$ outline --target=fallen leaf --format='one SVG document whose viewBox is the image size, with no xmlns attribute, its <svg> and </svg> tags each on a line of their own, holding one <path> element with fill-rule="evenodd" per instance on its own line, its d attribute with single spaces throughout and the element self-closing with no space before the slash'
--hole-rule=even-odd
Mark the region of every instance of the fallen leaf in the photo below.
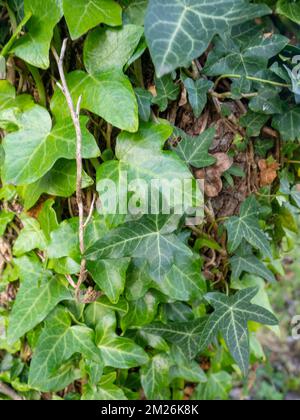
<svg viewBox="0 0 300 420">
<path fill-rule="evenodd" d="M 223 173 L 227 171 L 231 167 L 233 163 L 233 159 L 224 153 L 216 153 L 212 156 L 218 161 L 215 164 L 209 167 L 204 170 L 195 171 L 195 177 L 198 179 L 205 179 L 204 187 L 205 193 L 209 198 L 217 197 L 222 190 L 223 186 L 222 180 L 221 178 Z"/>
<path fill-rule="evenodd" d="M 263 159 L 262 159 L 258 162 L 258 166 L 260 170 L 260 186 L 262 187 L 270 185 L 274 182 L 277 177 L 277 171 L 279 170 L 280 166 L 277 162 L 273 162 L 269 163 L 269 162 Z"/>
<path fill-rule="evenodd" d="M 186 105 L 188 101 L 187 100 L 187 91 L 185 87 L 183 87 L 181 93 L 181 97 L 178 105 L 181 106 L 182 106 Z"/>
</svg>

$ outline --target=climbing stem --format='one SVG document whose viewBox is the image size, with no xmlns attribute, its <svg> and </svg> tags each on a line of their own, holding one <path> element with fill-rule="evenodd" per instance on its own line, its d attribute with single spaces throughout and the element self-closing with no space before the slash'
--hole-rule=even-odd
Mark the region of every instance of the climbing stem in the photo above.
<svg viewBox="0 0 300 420">
<path fill-rule="evenodd" d="M 3 48 L 0 54 L 0 56 L 5 57 L 8 55 L 14 43 L 18 37 L 21 32 L 23 27 L 28 21 L 31 18 L 32 14 L 31 12 L 30 12 L 26 14 L 24 18 L 21 22 L 17 27 L 15 31 L 10 39 L 7 43 Z"/>
<path fill-rule="evenodd" d="M 45 89 L 39 70 L 35 67 L 34 67 L 29 64 L 27 64 L 27 66 L 34 80 L 38 91 L 39 97 L 39 103 L 44 107 L 46 107 L 47 103 L 47 98 Z"/>
<path fill-rule="evenodd" d="M 223 74 L 225 75 L 221 75 L 216 81 L 215 84 L 215 88 L 216 88 L 221 80 L 227 78 L 232 79 L 236 78 L 237 79 L 243 78 L 243 77 L 248 80 L 273 85 L 273 86 L 284 87 L 288 88 L 292 86 L 290 85 L 285 83 L 277 82 L 252 76 L 246 76 L 234 74 Z"/>
</svg>

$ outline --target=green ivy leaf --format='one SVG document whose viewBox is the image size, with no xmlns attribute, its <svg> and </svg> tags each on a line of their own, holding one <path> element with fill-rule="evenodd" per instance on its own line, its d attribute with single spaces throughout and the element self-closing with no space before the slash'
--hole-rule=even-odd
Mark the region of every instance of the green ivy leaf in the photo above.
<svg viewBox="0 0 300 420">
<path fill-rule="evenodd" d="M 137 98 L 139 113 L 139 115 L 142 121 L 147 122 L 149 121 L 151 114 L 151 108 L 153 96 L 150 92 L 144 89 L 140 88 L 135 88 L 135 93 Z"/>
<path fill-rule="evenodd" d="M 124 6 L 123 19 L 125 23 L 129 22 L 136 25 L 140 25 L 140 26 L 144 25 L 144 20 L 146 12 L 146 9 L 148 5 L 148 0 L 138 0 L 140 1 L 132 0 L 123 0 L 122 2 Z"/>
<path fill-rule="evenodd" d="M 229 297 L 221 293 L 210 293 L 205 296 L 206 300 L 213 306 L 215 310 L 208 320 L 202 331 L 201 338 L 201 349 L 205 349 L 215 336 L 220 332 L 225 340 L 231 354 L 245 376 L 247 375 L 249 363 L 249 350 L 248 321 L 252 320 L 259 323 L 269 325 L 277 325 L 278 321 L 272 313 L 259 306 L 251 304 L 251 300 L 258 294 L 258 288 L 249 288 L 238 292 L 234 295 Z"/>
<path fill-rule="evenodd" d="M 175 255 L 179 253 L 187 256 L 191 255 L 190 249 L 183 243 L 178 238 L 175 234 L 178 222 L 174 216 L 170 215 L 145 215 L 140 220 L 126 223 L 120 227 L 112 230 L 106 235 L 86 251 L 86 258 L 89 260 L 94 260 L 111 258 L 115 259 L 124 257 L 139 258 L 144 258 L 149 263 L 149 273 L 153 278 L 158 280 L 163 279 L 165 275 L 170 269 L 174 261 Z"/>
<path fill-rule="evenodd" d="M 96 76 L 88 74 L 82 71 L 75 71 L 67 75 L 67 82 L 75 104 L 82 94 L 82 109 L 85 109 L 98 115 L 114 126 L 130 132 L 136 132 L 138 128 L 138 107 L 135 95 L 132 87 L 128 79 L 121 71 L 113 71 L 105 72 Z M 52 111 L 60 120 L 64 120 L 69 115 L 66 103 L 65 98 L 60 90 L 57 89 L 51 104 Z"/>
<path fill-rule="evenodd" d="M 283 140 L 288 141 L 294 141 L 300 139 L 300 107 L 295 107 L 287 111 L 273 117 L 272 126 L 277 130 L 278 130 Z"/>
<path fill-rule="evenodd" d="M 51 272 L 43 268 L 36 258 L 25 256 L 14 260 L 15 265 L 19 268 L 19 276 L 21 280 L 21 286 L 12 310 L 9 321 L 8 336 L 9 341 L 13 343 L 45 319 L 55 306 L 60 302 L 67 299 L 71 299 L 71 293 L 58 277 L 54 277 Z"/>
<path fill-rule="evenodd" d="M 208 376 L 207 383 L 198 385 L 191 399 L 204 401 L 213 400 L 211 401 L 220 400 L 227 400 L 233 385 L 232 382 L 232 378 L 229 373 L 225 371 L 215 372 L 216 373 L 211 372 Z"/>
<path fill-rule="evenodd" d="M 124 209 L 123 203 L 127 204 L 127 200 L 136 207 L 137 198 L 142 201 L 142 205 L 138 212 L 144 213 L 148 212 L 147 204 L 148 200 L 143 194 L 145 191 L 135 184 L 137 180 L 144 180 L 149 186 L 153 181 L 155 185 L 169 183 L 173 192 L 172 197 L 165 197 L 165 201 L 172 208 L 176 208 L 177 203 L 182 207 L 182 190 L 180 190 L 180 186 L 172 184 L 174 180 L 182 182 L 190 181 L 193 186 L 191 193 L 187 192 L 186 201 L 192 203 L 200 201 L 198 186 L 187 166 L 181 160 L 174 151 L 169 151 L 163 150 L 165 142 L 171 135 L 173 130 L 171 126 L 167 124 L 142 123 L 138 132 L 134 134 L 124 132 L 119 135 L 117 139 L 116 150 L 116 156 L 119 160 L 118 162 L 114 161 L 108 162 L 100 166 L 97 172 L 97 190 L 102 199 L 103 212 L 111 214 L 110 204 L 114 195 L 116 205 L 112 212 L 122 215 L 126 214 L 127 208 Z M 117 191 L 106 193 L 107 188 L 107 184 L 102 184 L 103 179 L 113 181 Z M 126 177 L 128 185 L 132 194 L 128 194 L 128 190 L 126 187 Z M 162 189 L 158 185 L 157 192 Z M 188 203 L 187 207 L 192 205 Z"/>
<path fill-rule="evenodd" d="M 42 194 L 47 194 L 52 196 L 65 197 L 69 197 L 76 191 L 76 162 L 71 160 L 59 159 L 54 165 L 45 175 L 34 183 L 19 188 L 18 191 L 24 201 L 24 208 L 27 210 L 34 206 Z M 93 185 L 93 181 L 83 170 L 82 179 L 82 187 L 83 189 Z"/>
<path fill-rule="evenodd" d="M 17 40 L 12 50 L 17 56 L 33 66 L 45 69 L 49 68 L 49 51 L 54 28 L 61 18 L 63 14 L 60 0 L 24 0 L 24 6 L 25 14 L 32 13 L 32 16 L 26 26 L 28 32 L 22 37 Z"/>
<path fill-rule="evenodd" d="M 278 0 L 277 3 L 276 7 L 276 12 L 281 15 L 285 16 L 298 24 L 300 24 L 300 5 L 298 1 L 282 0 Z"/>
<path fill-rule="evenodd" d="M 15 256 L 20 256 L 35 249 L 45 249 L 47 243 L 46 238 L 43 232 L 40 228 L 39 222 L 35 219 L 24 215 L 21 218 L 23 228 L 20 233 L 15 243 L 13 248 L 13 252 Z"/>
<path fill-rule="evenodd" d="M 127 338 L 121 337 L 115 335 L 107 334 L 109 335 L 104 335 L 98 343 L 98 346 L 101 352 L 105 366 L 109 366 L 122 369 L 127 369 L 143 365 L 148 362 L 148 356 L 143 349 L 139 346 L 133 341 Z"/>
<path fill-rule="evenodd" d="M 135 25 L 124 25 L 123 27 L 114 29 L 103 28 L 99 28 L 89 33 L 84 45 L 84 61 L 87 71 L 91 74 L 96 75 L 109 70 L 117 69 L 122 70 L 133 54 L 143 34 L 143 28 Z"/>
<path fill-rule="evenodd" d="M 170 392 L 169 387 L 170 379 L 169 372 L 170 366 L 170 362 L 167 356 L 163 354 L 158 354 L 152 358 L 148 365 L 143 367 L 141 373 L 141 382 L 147 399 L 152 400 L 170 400 Z"/>
<path fill-rule="evenodd" d="M 148 291 L 144 296 L 137 300 L 129 301 L 129 308 L 127 314 L 122 318 L 121 323 L 121 327 L 124 332 L 129 328 L 137 328 L 146 324 L 151 323 L 154 319 L 157 313 L 158 306 L 160 302 L 159 299 L 159 295 L 154 291 Z"/>
<path fill-rule="evenodd" d="M 189 100 L 190 103 L 194 112 L 195 118 L 199 118 L 206 105 L 207 101 L 207 95 L 209 91 L 213 86 L 213 82 L 204 79 L 200 79 L 195 81 L 190 78 L 184 79 L 184 85 L 187 91 Z"/>
<path fill-rule="evenodd" d="M 284 102 L 280 99 L 279 92 L 277 89 L 264 88 L 259 91 L 257 96 L 253 97 L 249 103 L 249 107 L 253 112 L 258 113 L 267 114 L 265 115 L 279 114 L 283 113 L 284 109 Z"/>
<path fill-rule="evenodd" d="M 184 378 L 186 382 L 198 383 L 208 382 L 205 374 L 197 362 L 193 360 L 189 360 L 185 353 L 185 350 L 173 344 L 171 351 L 171 356 L 174 361 L 175 365 L 171 367 L 170 374 L 172 380 L 176 379 L 180 379 Z"/>
<path fill-rule="evenodd" d="M 50 237 L 50 241 L 46 249 L 49 258 L 60 259 L 58 258 L 69 257 L 75 260 L 80 260 L 79 241 L 78 232 L 79 226 L 79 222 L 78 218 L 71 218 L 63 221 L 56 230 L 52 231 Z M 108 228 L 103 217 L 95 213 L 86 228 L 84 239 L 86 248 L 90 246 L 96 241 L 101 238 L 108 232 Z"/>
<path fill-rule="evenodd" d="M 5 80 L 0 80 L 0 111 L 2 111 L 5 109 L 15 106 L 15 89 L 12 84 Z"/>
<path fill-rule="evenodd" d="M 240 118 L 240 124 L 244 127 L 246 128 L 246 132 L 249 137 L 258 137 L 260 134 L 262 127 L 266 124 L 270 117 L 267 115 L 254 112 L 250 110 L 245 115 Z"/>
<path fill-rule="evenodd" d="M 129 301 L 136 301 L 136 300 L 144 297 L 146 293 L 151 287 L 155 288 L 154 282 L 147 272 L 147 262 L 142 259 L 133 259 L 130 264 L 127 272 L 126 287 L 126 299 Z"/>
<path fill-rule="evenodd" d="M 177 0 L 176 2 L 169 0 L 162 2 L 158 0 L 150 0 L 145 20 L 145 32 L 151 55 L 155 65 L 158 77 L 171 72 L 177 68 L 182 66 L 186 66 L 194 59 L 198 57 L 206 50 L 214 35 L 218 34 L 223 35 L 233 26 L 241 23 L 270 13 L 270 9 L 265 5 L 253 5 L 244 0 L 225 0 L 207 4 L 207 0 Z"/>
<path fill-rule="evenodd" d="M 19 122 L 19 130 L 7 135 L 4 140 L 5 160 L 3 171 L 3 177 L 6 182 L 21 185 L 33 183 L 47 173 L 54 165 L 59 158 L 76 159 L 76 137 L 74 127 L 70 118 L 63 121 L 61 120 L 52 127 L 51 117 L 46 109 L 37 105 L 21 114 Z M 82 156 L 85 158 L 97 157 L 100 153 L 93 136 L 86 130 L 87 117 L 81 117 L 81 127 L 83 134 L 83 149 Z"/>
<path fill-rule="evenodd" d="M 225 224 L 228 234 L 228 249 L 230 253 L 233 253 L 240 245 L 244 239 L 250 244 L 264 255 L 272 259 L 272 254 L 269 241 L 265 233 L 260 229 L 257 218 L 259 214 L 259 209 L 255 197 L 251 196 L 243 202 L 239 217 L 235 216 L 231 217 Z"/>
<path fill-rule="evenodd" d="M 73 381 L 78 378 L 78 371 L 71 365 L 63 366 L 63 363 L 76 353 L 80 353 L 86 358 L 100 364 L 102 363 L 101 351 L 96 347 L 94 340 L 94 331 L 82 325 L 71 326 L 71 319 L 65 308 L 62 307 L 53 312 L 47 320 L 44 328 L 39 338 L 31 363 L 29 374 L 29 382 L 30 386 L 43 392 L 54 391 L 58 391 L 64 388 Z"/>
<path fill-rule="evenodd" d="M 120 26 L 122 23 L 122 9 L 114 0 L 76 0 L 75 4 L 73 0 L 63 0 L 63 10 L 72 39 L 76 39 L 80 37 L 90 29 L 102 23 L 112 26 Z"/>
<path fill-rule="evenodd" d="M 209 155 L 209 149 L 212 145 L 216 132 L 215 128 L 210 128 L 208 129 L 198 136 L 193 137 L 188 135 L 180 129 L 176 128 L 174 134 L 177 138 L 178 137 L 182 138 L 178 145 L 174 149 L 177 153 L 186 163 L 195 167 L 196 168 L 202 168 L 213 165 L 217 161 L 213 156 Z"/>
<path fill-rule="evenodd" d="M 245 39 L 243 36 L 235 37 L 234 41 L 231 35 L 230 39 L 222 44 L 222 47 L 217 45 L 217 51 L 214 49 L 209 60 L 209 64 L 205 66 L 204 72 L 209 76 L 216 76 L 225 74 L 249 76 L 253 76 L 259 71 L 267 68 L 269 59 L 277 55 L 289 42 L 288 38 L 281 35 L 274 34 L 269 37 L 265 37 L 263 33 L 259 33 L 253 37 L 249 37 L 243 42 L 240 41 Z M 222 57 L 218 54 L 218 47 L 221 51 Z M 222 43 L 221 39 L 218 43 Z"/>
<path fill-rule="evenodd" d="M 3 210 L 1 210 L 0 213 L 0 236 L 3 236 L 6 230 L 8 224 L 14 219 L 15 215 L 14 213 Z"/>
<path fill-rule="evenodd" d="M 188 301 L 201 298 L 206 291 L 206 283 L 201 273 L 201 266 L 202 264 L 200 258 L 196 256 L 188 257 L 184 255 L 176 257 L 171 269 L 164 278 L 161 283 L 158 284 L 160 290 L 170 298 L 175 300 L 184 301 Z"/>
<path fill-rule="evenodd" d="M 128 304 L 127 300 L 121 297 L 117 304 L 112 304 L 109 299 L 105 296 L 101 296 L 97 301 L 92 303 L 88 305 L 85 311 L 84 317 L 87 325 L 92 328 L 96 328 L 99 322 L 99 320 L 107 316 L 107 313 L 112 314 L 113 318 L 113 324 L 115 328 L 115 317 L 114 312 L 117 312 L 120 316 L 124 316 L 128 311 Z"/>
<path fill-rule="evenodd" d="M 99 384 L 92 386 L 88 384 L 86 385 L 81 399 L 89 401 L 94 400 L 100 401 L 127 400 L 127 399 L 122 389 L 115 385 L 114 383 L 116 380 L 116 374 L 115 372 L 105 375 L 103 375 L 99 383 Z"/>
<path fill-rule="evenodd" d="M 272 283 L 276 281 L 275 277 L 273 274 L 246 246 L 243 250 L 242 247 L 230 260 L 232 271 L 232 275 L 234 279 L 240 279 L 241 273 L 245 272 L 257 275 L 268 281 Z"/>
<path fill-rule="evenodd" d="M 180 322 L 174 322 L 167 324 L 157 323 L 150 325 L 144 326 L 143 329 L 145 332 L 156 335 L 161 336 L 166 340 L 179 347 L 183 349 L 186 355 L 189 359 L 193 359 L 199 351 L 200 347 L 200 340 L 202 332 L 207 321 L 207 317 L 203 317 L 195 320 L 196 321 Z"/>
<path fill-rule="evenodd" d="M 93 278 L 95 282 L 104 293 L 105 293 L 112 303 L 118 303 L 119 297 L 123 293 L 125 285 L 126 276 L 126 272 L 128 268 L 130 262 L 130 258 L 121 258 L 117 260 L 113 260 L 105 259 L 107 260 L 88 261 L 87 267 Z"/>
<path fill-rule="evenodd" d="M 38 221 L 40 225 L 40 227 L 43 232 L 48 242 L 50 239 L 50 235 L 53 230 L 57 229 L 59 225 L 58 226 L 57 216 L 55 210 L 54 211 L 53 206 L 55 202 L 53 199 L 47 199 L 49 200 L 45 201 L 39 214 L 38 215 Z"/>
<path fill-rule="evenodd" d="M 179 85 L 174 82 L 170 74 L 161 78 L 155 78 L 156 96 L 152 100 L 153 103 L 159 106 L 159 110 L 162 112 L 166 110 L 168 106 L 169 101 L 175 101 L 178 97 L 180 90 Z"/>
</svg>

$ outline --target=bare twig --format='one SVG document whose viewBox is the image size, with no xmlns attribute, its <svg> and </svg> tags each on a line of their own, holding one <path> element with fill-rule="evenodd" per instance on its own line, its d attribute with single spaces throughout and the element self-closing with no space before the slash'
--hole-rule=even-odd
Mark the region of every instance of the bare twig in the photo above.
<svg viewBox="0 0 300 420">
<path fill-rule="evenodd" d="M 25 398 L 20 396 L 12 389 L 7 385 L 2 382 L 0 382 L 0 394 L 2 394 L 12 399 L 12 400 L 19 401 L 25 400 Z"/>
<path fill-rule="evenodd" d="M 73 277 L 69 274 L 65 275 L 65 276 L 69 284 L 75 289 L 76 289 L 76 285 L 72 278 Z"/>
<path fill-rule="evenodd" d="M 66 98 L 67 103 L 71 116 L 76 133 L 76 163 L 77 169 L 76 192 L 76 197 L 79 214 L 79 244 L 81 256 L 82 256 L 78 281 L 76 287 L 76 296 L 79 301 L 80 299 L 80 288 L 85 280 L 86 274 L 86 261 L 83 257 L 85 251 L 84 240 L 84 231 L 85 227 L 84 220 L 84 209 L 82 193 L 82 173 L 83 169 L 82 160 L 82 134 L 80 124 L 80 112 L 82 97 L 81 95 L 79 98 L 75 109 L 75 107 L 66 79 L 64 71 L 64 59 L 68 41 L 66 38 L 63 42 L 60 57 L 54 48 L 51 49 L 57 62 L 58 70 L 62 82 L 57 84 Z"/>
</svg>

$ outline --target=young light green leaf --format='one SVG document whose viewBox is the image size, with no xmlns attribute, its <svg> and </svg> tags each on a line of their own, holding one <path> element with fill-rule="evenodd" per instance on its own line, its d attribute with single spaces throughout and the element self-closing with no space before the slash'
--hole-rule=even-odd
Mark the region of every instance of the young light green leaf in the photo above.
<svg viewBox="0 0 300 420">
<path fill-rule="evenodd" d="M 63 14 L 60 0 L 24 0 L 24 6 L 25 14 L 32 13 L 32 17 L 26 26 L 28 32 L 16 42 L 12 50 L 15 54 L 26 62 L 36 67 L 47 69 L 49 66 L 49 51 L 54 28 L 61 18 Z"/>
<path fill-rule="evenodd" d="M 258 294 L 258 288 L 249 288 L 238 292 L 234 295 L 229 297 L 221 293 L 210 293 L 205 296 L 206 300 L 214 307 L 215 311 L 210 316 L 201 333 L 201 349 L 205 349 L 215 336 L 220 332 L 225 340 L 229 350 L 232 356 L 242 371 L 243 375 L 247 375 L 249 364 L 249 344 L 248 321 L 252 320 L 259 323 L 267 325 L 277 325 L 278 321 L 272 313 L 261 307 L 251 303 L 252 299 Z"/>
<path fill-rule="evenodd" d="M 206 50 L 214 35 L 218 34 L 223 35 L 233 26 L 241 23 L 270 13 L 270 9 L 265 5 L 250 5 L 248 1 L 242 0 L 215 0 L 208 2 L 205 0 L 175 0 L 177 1 L 165 0 L 163 3 L 158 0 L 150 0 L 145 20 L 145 32 L 152 58 L 156 68 L 156 72 L 159 77 L 171 72 L 179 67 L 185 67 L 194 59 L 198 57 Z"/>
<path fill-rule="evenodd" d="M 140 220 L 126 223 L 120 227 L 112 230 L 104 237 L 87 250 L 86 257 L 89 260 L 94 260 L 112 258 L 114 259 L 123 257 L 144 258 L 149 263 L 149 272 L 152 277 L 160 281 L 170 269 L 174 261 L 175 255 L 179 253 L 187 256 L 191 255 L 191 251 L 183 242 L 179 240 L 175 234 L 178 222 L 174 216 L 170 215 L 145 215 Z"/>
<path fill-rule="evenodd" d="M 0 111 L 2 111 L 5 109 L 13 107 L 15 104 L 15 89 L 12 84 L 5 80 L 0 80 Z"/>
<path fill-rule="evenodd" d="M 76 162 L 73 160 L 59 159 L 54 165 L 45 175 L 34 183 L 29 185 L 23 186 L 18 189 L 19 193 L 24 201 L 24 208 L 27 210 L 34 206 L 42 194 L 47 194 L 52 196 L 65 197 L 69 197 L 76 191 Z M 93 184 L 93 180 L 83 171 L 82 178 L 82 189 L 87 188 Z"/>
<path fill-rule="evenodd" d="M 86 309 L 84 318 L 87 325 L 92 328 L 96 328 L 100 320 L 108 314 L 110 317 L 113 313 L 114 321 L 115 325 L 115 316 L 114 312 L 117 312 L 120 316 L 124 316 L 128 311 L 128 304 L 127 300 L 121 297 L 118 302 L 118 304 L 112 304 L 109 299 L 105 296 L 101 296 L 97 301 L 92 303 L 88 305 Z"/>
<path fill-rule="evenodd" d="M 188 135 L 180 129 L 176 128 L 173 134 L 178 138 L 182 138 L 178 145 L 174 149 L 181 158 L 188 164 L 197 168 L 201 168 L 213 165 L 217 161 L 214 157 L 209 154 L 208 150 L 212 145 L 216 132 L 217 131 L 213 128 L 208 129 L 198 136 L 193 137 Z"/>
<path fill-rule="evenodd" d="M 196 383 L 203 382 L 201 383 L 208 381 L 205 374 L 197 362 L 193 360 L 188 359 L 185 353 L 185 349 L 179 347 L 174 344 L 171 349 L 171 356 L 175 364 L 175 365 L 171 367 L 170 372 L 170 376 L 172 380 L 177 379 L 183 379 L 188 382 Z"/>
<path fill-rule="evenodd" d="M 88 384 L 86 385 L 83 393 L 82 400 L 89 400 L 87 401 L 95 400 L 100 401 L 127 400 L 127 399 L 122 389 L 115 385 L 114 383 L 116 379 L 116 373 L 112 373 L 102 376 L 102 377 L 98 385 L 92 385 Z"/>
<path fill-rule="evenodd" d="M 157 355 L 153 357 L 149 364 L 143 367 L 141 373 L 141 382 L 147 399 L 152 400 L 170 400 L 170 391 L 169 387 L 170 379 L 169 371 L 170 367 L 170 361 L 166 354 L 157 354 Z"/>
<path fill-rule="evenodd" d="M 229 400 L 229 395 L 233 385 L 232 378 L 229 373 L 223 371 L 214 373 L 210 372 L 207 379 L 207 383 L 198 385 L 191 399 L 204 401 L 213 400 L 213 401 L 220 400 Z"/>
<path fill-rule="evenodd" d="M 75 71 L 67 75 L 67 82 L 75 104 L 78 100 L 82 94 L 82 109 L 85 109 L 98 115 L 114 126 L 130 132 L 136 132 L 138 128 L 138 107 L 135 95 L 133 89 L 129 80 L 121 71 L 113 71 L 105 72 L 96 76 L 88 74 L 82 71 Z M 61 91 L 57 89 L 51 104 L 52 110 L 59 120 L 64 120 L 69 115 L 65 98 Z"/>
<path fill-rule="evenodd" d="M 128 369 L 134 367 L 143 365 L 148 362 L 148 356 L 146 352 L 139 346 L 133 341 L 127 338 L 121 337 L 116 336 L 118 335 L 105 335 L 99 340 L 98 346 L 101 352 L 105 366 L 109 366 L 122 369 Z"/>
<path fill-rule="evenodd" d="M 235 216 L 231 217 L 225 224 L 228 234 L 228 249 L 230 253 L 233 253 L 240 245 L 244 239 L 255 248 L 261 252 L 265 256 L 272 258 L 272 254 L 269 241 L 265 233 L 260 229 L 257 218 L 259 214 L 258 206 L 254 196 L 251 196 L 244 201 L 241 207 L 240 215 L 239 217 Z"/>
<path fill-rule="evenodd" d="M 72 39 L 76 39 L 80 37 L 90 29 L 102 23 L 112 26 L 120 26 L 122 23 L 122 10 L 119 4 L 113 0 L 76 0 L 76 3 L 72 0 L 63 0 L 63 10 Z"/>
<path fill-rule="evenodd" d="M 213 82 L 204 79 L 200 79 L 195 81 L 190 78 L 184 79 L 184 85 L 187 91 L 190 104 L 191 104 L 194 114 L 196 118 L 200 117 L 200 116 L 206 105 L 207 101 L 207 95 L 209 91 L 213 86 Z"/>
<path fill-rule="evenodd" d="M 142 27 L 134 25 L 124 25 L 123 27 L 111 29 L 105 28 L 98 28 L 89 33 L 84 45 L 84 63 L 87 70 L 90 74 L 96 75 L 106 71 L 117 69 L 122 70 L 125 65 L 131 57 L 140 41 L 143 31 Z"/>
<path fill-rule="evenodd" d="M 52 231 L 50 237 L 50 241 L 46 249 L 49 258 L 59 259 L 57 258 L 69 257 L 76 260 L 80 259 L 79 242 L 78 234 L 79 222 L 78 218 L 71 218 L 63 221 L 56 230 Z M 108 228 L 103 217 L 95 213 L 86 228 L 84 240 L 85 242 L 85 246 L 88 247 L 93 244 L 104 235 L 108 232 Z"/>
<path fill-rule="evenodd" d="M 4 210 L 1 210 L 0 213 L 0 236 L 4 235 L 5 232 L 8 224 L 14 219 L 15 215 L 13 212 L 9 212 Z"/>
<path fill-rule="evenodd" d="M 39 214 L 38 213 L 38 218 L 37 218 L 40 225 L 40 227 L 43 232 L 48 242 L 50 239 L 50 235 L 52 231 L 58 228 L 57 214 L 53 208 L 53 206 L 55 202 L 53 199 L 48 199 L 50 200 L 45 201 Z"/>
<path fill-rule="evenodd" d="M 33 218 L 26 216 L 22 216 L 21 221 L 22 219 L 23 228 L 20 233 L 15 243 L 13 248 L 13 252 L 15 256 L 20 256 L 32 250 L 37 249 L 45 249 L 47 242 L 46 238 L 37 220 Z"/>
<path fill-rule="evenodd" d="M 92 276 L 94 281 L 110 300 L 114 304 L 118 303 L 119 297 L 123 293 L 125 285 L 126 276 L 126 272 L 128 268 L 130 262 L 130 258 L 121 258 L 116 260 L 111 260 L 107 259 L 94 261 L 88 261 L 87 267 Z"/>
<path fill-rule="evenodd" d="M 3 176 L 6 182 L 21 185 L 33 183 L 47 173 L 54 165 L 59 158 L 76 159 L 76 154 L 75 129 L 70 118 L 63 121 L 61 120 L 52 127 L 51 117 L 46 109 L 36 105 L 20 115 L 19 130 L 7 135 L 4 140 L 5 160 L 3 171 Z M 93 137 L 86 128 L 87 121 L 87 117 L 81 117 L 81 127 L 83 135 L 83 147 L 82 156 L 85 158 L 97 157 L 100 153 L 97 145 Z"/>
<path fill-rule="evenodd" d="M 46 318 L 46 317 L 58 303 L 64 300 L 71 299 L 71 293 L 58 277 L 54 277 L 50 271 L 45 270 L 37 260 L 26 256 L 14 260 L 19 270 L 19 276 L 21 280 L 21 286 L 19 291 L 10 316 L 8 332 L 8 337 L 10 342 L 15 342 L 19 338 L 32 329 Z"/>
<path fill-rule="evenodd" d="M 276 12 L 299 24 L 300 24 L 300 5 L 299 1 L 282 0 L 278 0 L 277 3 L 276 8 L 277 6 Z"/>
<path fill-rule="evenodd" d="M 122 318 L 121 323 L 121 327 L 123 331 L 127 330 L 129 328 L 137 328 L 143 325 L 151 323 L 154 319 L 157 313 L 157 309 L 160 302 L 158 293 L 154 291 L 148 291 L 143 297 L 129 302 L 129 309 L 127 314 Z"/>
</svg>

